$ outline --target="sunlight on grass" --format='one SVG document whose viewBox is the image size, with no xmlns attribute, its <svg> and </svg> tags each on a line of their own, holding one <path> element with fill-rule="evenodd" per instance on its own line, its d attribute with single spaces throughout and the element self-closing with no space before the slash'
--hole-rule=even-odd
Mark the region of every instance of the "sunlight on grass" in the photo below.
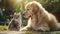
<svg viewBox="0 0 60 34">
<path fill-rule="evenodd" d="M 4 25 L 5 26 L 0 25 L 0 31 L 8 30 L 7 29 L 8 26 Z"/>
</svg>

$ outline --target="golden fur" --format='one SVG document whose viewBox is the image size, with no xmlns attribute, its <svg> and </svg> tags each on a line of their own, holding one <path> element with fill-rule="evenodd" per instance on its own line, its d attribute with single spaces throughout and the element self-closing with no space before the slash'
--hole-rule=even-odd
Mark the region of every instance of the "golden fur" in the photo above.
<svg viewBox="0 0 60 34">
<path fill-rule="evenodd" d="M 26 30 L 30 29 L 43 31 L 48 31 L 52 30 L 52 31 L 56 30 L 60 30 L 60 24 L 59 26 L 60 22 L 59 24 L 55 16 L 51 14 L 43 8 L 41 4 L 35 1 L 31 1 L 33 2 L 29 2 L 25 7 L 24 17 L 27 18 L 29 18 L 27 26 L 21 29 L 22 30 Z"/>
</svg>

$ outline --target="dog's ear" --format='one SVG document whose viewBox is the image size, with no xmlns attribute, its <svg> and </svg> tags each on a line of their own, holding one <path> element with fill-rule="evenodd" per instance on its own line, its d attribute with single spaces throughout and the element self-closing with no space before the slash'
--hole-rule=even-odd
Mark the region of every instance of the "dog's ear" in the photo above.
<svg viewBox="0 0 60 34">
<path fill-rule="evenodd" d="M 34 3 L 30 6 L 32 6 L 32 10 L 35 15 L 39 10 L 39 6 Z"/>
</svg>

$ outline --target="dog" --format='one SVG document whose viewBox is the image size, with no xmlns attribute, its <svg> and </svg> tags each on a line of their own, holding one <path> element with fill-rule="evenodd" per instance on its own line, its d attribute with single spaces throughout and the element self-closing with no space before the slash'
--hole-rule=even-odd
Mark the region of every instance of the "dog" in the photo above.
<svg viewBox="0 0 60 34">
<path fill-rule="evenodd" d="M 36 1 L 32 1 L 32 2 L 27 3 L 25 7 L 25 10 L 23 15 L 24 17 L 29 19 L 28 22 L 27 26 L 21 29 L 20 31 L 32 29 L 33 30 L 46 31 L 53 31 L 60 30 L 60 22 L 59 24 L 56 18 L 53 14 L 50 13 L 46 10 L 45 9 L 40 3 Z"/>
</svg>

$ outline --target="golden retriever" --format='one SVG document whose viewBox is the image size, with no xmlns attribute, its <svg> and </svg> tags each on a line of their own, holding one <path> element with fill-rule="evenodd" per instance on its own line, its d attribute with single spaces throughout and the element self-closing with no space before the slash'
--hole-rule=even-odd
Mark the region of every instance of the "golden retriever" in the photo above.
<svg viewBox="0 0 60 34">
<path fill-rule="evenodd" d="M 50 13 L 49 12 L 44 9 L 46 8 L 42 8 L 44 7 L 39 3 L 37 1 L 33 1 L 28 3 L 27 4 L 25 7 L 24 17 L 27 18 L 29 18 L 27 26 L 21 29 L 21 31 L 24 30 L 32 29 L 35 30 L 45 31 L 49 31 L 52 30 L 50 31 L 60 30 L 60 22 L 59 24 L 55 16 Z"/>
</svg>

